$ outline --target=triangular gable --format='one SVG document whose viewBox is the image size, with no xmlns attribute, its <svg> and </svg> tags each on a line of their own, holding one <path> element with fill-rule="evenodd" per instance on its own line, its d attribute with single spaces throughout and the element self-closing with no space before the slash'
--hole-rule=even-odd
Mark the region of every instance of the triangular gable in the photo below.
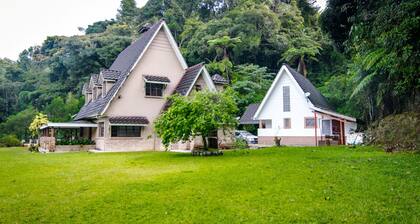
<svg viewBox="0 0 420 224">
<path fill-rule="evenodd" d="M 186 95 L 187 96 L 192 92 L 193 88 L 196 84 L 200 76 L 202 76 L 209 90 L 210 91 L 212 92 L 217 91 L 217 90 L 205 66 L 203 66 L 201 70 L 198 74 L 195 79 L 192 83 Z"/>
<path fill-rule="evenodd" d="M 206 84 L 210 91 L 216 91 L 216 88 L 206 68 L 203 63 L 201 63 L 187 68 L 183 76 L 175 89 L 175 92 L 185 96 L 188 96 L 191 92 L 196 83 L 200 76 L 202 76 Z"/>
<path fill-rule="evenodd" d="M 298 90 L 299 93 L 303 95 L 301 96 L 305 96 L 305 93 L 296 81 L 293 76 L 290 72 L 285 65 L 283 65 L 277 75 L 264 98 L 262 102 L 259 106 L 253 118 L 254 120 L 258 120 L 258 116 L 259 116 L 261 112 L 268 100 L 271 96 L 281 77 L 284 74 L 288 75 L 294 85 Z M 312 103 L 308 102 L 311 105 L 309 106 L 313 106 Z"/>
<path fill-rule="evenodd" d="M 110 104 L 113 99 L 117 94 L 122 86 L 124 85 L 125 81 L 132 71 L 137 65 L 145 54 L 149 48 L 151 44 L 156 37 L 160 30 L 163 28 L 171 46 L 175 53 L 181 65 L 184 69 L 187 69 L 188 67 L 185 60 L 180 51 L 173 36 L 170 31 L 165 21 L 161 20 L 157 25 L 159 26 L 154 30 L 154 32 L 152 36 L 146 44 L 144 48 L 138 57 L 136 61 L 131 67 L 123 79 L 119 84 L 114 92 L 111 96 L 109 100 L 104 108 L 100 113 L 100 115 L 103 115 L 107 109 L 108 109 Z M 112 65 L 111 68 L 112 70 Z"/>
</svg>

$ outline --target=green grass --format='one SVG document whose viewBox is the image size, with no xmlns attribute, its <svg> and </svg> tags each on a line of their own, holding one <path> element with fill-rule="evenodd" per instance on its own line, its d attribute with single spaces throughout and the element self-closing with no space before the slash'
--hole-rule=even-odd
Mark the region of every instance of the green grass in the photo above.
<svg viewBox="0 0 420 224">
<path fill-rule="evenodd" d="M 0 223 L 78 223 L 82 222 L 99 223 L 131 222 L 152 223 L 324 223 L 420 223 L 420 154 L 387 154 L 373 148 L 350 149 L 343 147 L 329 148 L 276 148 L 253 151 L 248 150 L 227 152 L 222 157 L 192 157 L 186 154 L 160 152 L 95 154 L 87 153 L 46 154 L 30 153 L 21 148 L 0 149 Z"/>
</svg>

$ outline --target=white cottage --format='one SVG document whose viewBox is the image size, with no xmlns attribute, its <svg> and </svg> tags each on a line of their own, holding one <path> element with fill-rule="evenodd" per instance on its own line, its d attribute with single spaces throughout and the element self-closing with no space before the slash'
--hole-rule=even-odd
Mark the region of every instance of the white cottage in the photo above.
<svg viewBox="0 0 420 224">
<path fill-rule="evenodd" d="M 319 91 L 315 88 L 311 82 L 288 65 L 283 65 L 280 70 L 263 100 L 260 104 L 253 104 L 249 106 L 240 121 L 243 124 L 259 124 L 258 133 L 258 138 L 259 144 L 268 145 L 274 144 L 274 137 L 280 137 L 282 145 L 314 146 L 325 144 L 345 144 L 346 138 L 357 126 L 355 118 L 340 114 L 334 111 Z"/>
</svg>

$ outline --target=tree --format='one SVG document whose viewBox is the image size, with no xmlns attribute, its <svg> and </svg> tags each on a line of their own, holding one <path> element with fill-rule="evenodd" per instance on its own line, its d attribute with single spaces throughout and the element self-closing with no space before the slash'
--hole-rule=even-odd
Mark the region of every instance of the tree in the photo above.
<svg viewBox="0 0 420 224">
<path fill-rule="evenodd" d="M 39 132 L 39 128 L 44 125 L 48 123 L 48 119 L 47 115 L 46 115 L 42 113 L 38 113 L 34 118 L 30 125 L 29 124 L 29 129 L 33 137 L 34 136 L 38 136 Z"/>
<path fill-rule="evenodd" d="M 19 139 L 24 139 L 28 138 L 30 134 L 29 133 L 27 128 L 36 114 L 36 110 L 32 107 L 28 107 L 28 108 L 8 117 L 5 122 L 4 122 L 0 124 L 0 135 L 6 135 L 11 134 L 16 135 Z"/>
<path fill-rule="evenodd" d="M 117 20 L 124 22 L 129 24 L 133 22 L 137 14 L 139 9 L 136 7 L 136 3 L 135 0 L 122 0 L 120 5 L 120 9 L 118 9 Z"/>
<path fill-rule="evenodd" d="M 197 136 L 201 136 L 204 148 L 206 151 L 208 148 L 207 138 L 213 131 L 222 129 L 224 131 L 228 131 L 237 125 L 236 115 L 237 109 L 234 97 L 234 93 L 230 88 L 220 93 L 206 91 L 196 92 L 190 97 L 186 97 L 178 95 L 171 96 L 168 100 L 170 102 L 170 106 L 155 122 L 154 126 L 157 133 L 162 140 L 162 142 L 167 148 L 171 143 L 175 143 L 181 141 L 187 141 Z"/>
<path fill-rule="evenodd" d="M 247 106 L 252 103 L 257 103 L 261 102 L 269 88 L 276 74 L 268 72 L 266 67 L 261 67 L 257 65 L 251 64 L 237 65 L 233 70 L 232 88 L 236 93 L 237 98 L 236 101 L 240 112 L 238 115 L 242 114 Z"/>
<path fill-rule="evenodd" d="M 291 46 L 287 51 L 283 53 L 283 58 L 281 59 L 291 62 L 298 61 L 298 71 L 306 77 L 308 72 L 305 61 L 309 59 L 316 60 L 316 56 L 320 53 L 321 48 L 321 44 L 312 36 L 308 32 L 304 30 L 300 35 L 292 39 Z"/>
<path fill-rule="evenodd" d="M 217 55 L 218 56 L 222 55 L 222 59 L 225 60 L 230 60 L 229 55 L 229 50 L 234 47 L 238 44 L 241 43 L 241 39 L 238 37 L 232 38 L 229 36 L 225 36 L 218 38 L 207 41 L 211 49 L 216 49 Z"/>
</svg>

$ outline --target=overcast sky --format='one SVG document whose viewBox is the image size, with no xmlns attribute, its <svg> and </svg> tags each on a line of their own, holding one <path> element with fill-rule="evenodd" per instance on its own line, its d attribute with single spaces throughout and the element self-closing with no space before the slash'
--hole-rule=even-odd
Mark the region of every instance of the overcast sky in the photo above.
<svg viewBox="0 0 420 224">
<path fill-rule="evenodd" d="M 84 27 L 97 21 L 114 18 L 119 7 L 120 0 L 0 0 L 0 23 L 1 33 L 0 38 L 0 58 L 6 57 L 15 60 L 18 58 L 19 53 L 30 46 L 42 44 L 47 36 L 58 35 L 64 35 L 68 36 L 72 35 L 83 34 L 76 28 Z M 136 0 L 138 8 L 143 6 L 148 0 Z M 326 0 L 317 0 L 319 5 L 324 9 Z"/>
</svg>

